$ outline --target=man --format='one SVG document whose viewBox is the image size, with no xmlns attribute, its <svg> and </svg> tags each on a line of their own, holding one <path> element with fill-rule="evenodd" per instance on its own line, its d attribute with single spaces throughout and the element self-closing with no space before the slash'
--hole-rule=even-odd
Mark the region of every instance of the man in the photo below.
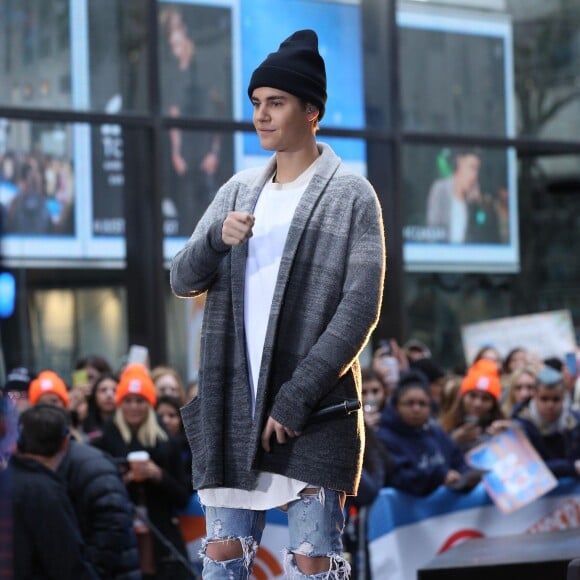
<svg viewBox="0 0 580 580">
<path fill-rule="evenodd" d="M 365 179 L 349 171 L 327 145 L 316 142 L 315 134 L 326 104 L 326 75 L 315 32 L 302 29 L 288 38 L 256 68 L 247 90 L 254 107 L 253 121 L 263 148 L 275 153 L 266 168 L 241 171 L 221 188 L 183 250 L 173 260 L 170 283 L 177 296 L 192 297 L 207 292 L 203 329 L 199 396 L 181 410 L 193 457 L 193 485 L 206 509 L 207 538 L 204 543 L 204 577 L 248 578 L 265 522 L 265 509 L 288 505 L 290 541 L 286 562 L 288 576 L 300 578 L 332 570 L 335 578 L 348 578 L 349 566 L 341 555 L 342 507 L 346 494 L 356 494 L 361 472 L 363 413 L 341 413 L 321 422 L 311 419 L 316 410 L 352 399 L 360 403 L 360 369 L 357 357 L 377 322 L 382 295 L 385 255 L 380 209 L 375 192 Z"/>
<path fill-rule="evenodd" d="M 62 479 L 74 510 L 80 533 L 86 545 L 86 558 L 90 562 L 99 578 L 110 580 L 136 580 L 141 577 L 138 560 L 137 543 L 133 527 L 132 505 L 116 465 L 100 450 L 72 439 L 63 454 L 57 468 L 57 473 Z M 70 418 L 66 410 L 68 406 L 68 397 L 65 384 L 55 372 L 44 371 L 30 384 L 29 397 L 33 405 L 50 405 L 64 410 L 69 427 Z"/>
<path fill-rule="evenodd" d="M 514 417 L 523 428 L 528 438 L 548 467 L 556 477 L 580 477 L 580 414 L 565 404 L 565 397 L 566 393 L 562 374 L 546 365 L 538 374 L 533 396 L 514 410 Z"/>
<path fill-rule="evenodd" d="M 74 513 L 62 481 L 55 472 L 69 444 L 68 421 L 65 411 L 55 406 L 39 405 L 23 412 L 19 420 L 19 436 L 16 454 L 10 459 L 9 470 L 12 490 L 13 522 L 14 579 L 41 578 L 59 580 L 80 580 L 97 578 L 85 555 L 85 548 L 76 521 Z"/>
<path fill-rule="evenodd" d="M 444 228 L 445 236 L 442 241 L 453 243 L 462 243 L 469 242 L 470 206 L 480 201 L 481 197 L 479 182 L 479 174 L 481 162 L 479 154 L 474 151 L 467 150 L 457 152 L 454 159 L 454 170 L 451 176 L 439 179 L 432 184 L 428 197 L 426 221 L 428 226 Z"/>
</svg>

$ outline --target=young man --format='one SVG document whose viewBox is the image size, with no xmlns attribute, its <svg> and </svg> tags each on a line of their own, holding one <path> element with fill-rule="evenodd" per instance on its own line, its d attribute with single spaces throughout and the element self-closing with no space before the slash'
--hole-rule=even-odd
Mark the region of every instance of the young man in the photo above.
<svg viewBox="0 0 580 580">
<path fill-rule="evenodd" d="M 453 174 L 449 177 L 436 180 L 432 185 L 428 196 L 426 222 L 428 226 L 436 226 L 444 228 L 446 237 L 440 241 L 454 243 L 464 243 L 469 240 L 469 212 L 470 205 L 480 201 L 481 197 L 479 182 L 479 175 L 481 160 L 478 152 L 466 150 L 457 152 L 455 156 Z"/>
<path fill-rule="evenodd" d="M 356 494 L 361 472 L 363 437 L 362 412 L 339 413 L 321 422 L 311 417 L 319 409 L 350 400 L 360 401 L 360 370 L 357 357 L 377 322 L 382 295 L 385 255 L 381 212 L 375 192 L 365 179 L 349 171 L 327 145 L 316 142 L 315 133 L 326 104 L 326 75 L 315 32 L 307 30 L 295 32 L 261 63 L 251 77 L 248 92 L 254 106 L 253 121 L 263 148 L 275 153 L 265 169 L 243 170 L 222 187 L 185 247 L 174 259 L 171 271 L 172 290 L 179 296 L 190 297 L 207 292 L 203 329 L 199 395 L 181 411 L 193 456 L 193 484 L 206 508 L 207 538 L 204 544 L 204 578 L 247 578 L 265 523 L 265 510 L 279 506 L 288 506 L 290 543 L 286 558 L 288 576 L 298 578 L 331 572 L 333 578 L 348 578 L 349 566 L 341 555 L 342 507 L 346 494 Z"/>
<path fill-rule="evenodd" d="M 565 404 L 565 397 L 566 393 L 562 374 L 546 365 L 538 374 L 533 396 L 514 410 L 514 417 L 522 426 L 528 438 L 556 477 L 580 477 L 580 414 Z"/>
</svg>

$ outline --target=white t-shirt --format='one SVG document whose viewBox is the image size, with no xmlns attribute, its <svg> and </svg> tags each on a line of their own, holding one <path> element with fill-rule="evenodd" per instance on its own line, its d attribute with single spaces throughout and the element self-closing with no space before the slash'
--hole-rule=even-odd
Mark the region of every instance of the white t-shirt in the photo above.
<svg viewBox="0 0 580 580">
<path fill-rule="evenodd" d="M 252 236 L 249 241 L 244 297 L 244 320 L 252 396 L 252 415 L 254 410 L 263 350 L 280 263 L 292 219 L 301 197 L 315 172 L 317 160 L 292 183 L 280 184 L 270 181 L 263 188 L 254 211 L 255 222 Z M 266 510 L 286 504 L 298 498 L 298 494 L 306 487 L 307 483 L 277 474 L 266 472 L 259 472 L 257 489 L 248 491 L 232 488 L 211 488 L 199 490 L 200 501 L 206 506 L 261 510 Z"/>
<path fill-rule="evenodd" d="M 468 215 L 467 214 L 467 205 L 465 201 L 458 199 L 455 195 L 452 197 L 451 208 L 449 239 L 450 243 L 463 243 L 465 239 Z"/>
</svg>

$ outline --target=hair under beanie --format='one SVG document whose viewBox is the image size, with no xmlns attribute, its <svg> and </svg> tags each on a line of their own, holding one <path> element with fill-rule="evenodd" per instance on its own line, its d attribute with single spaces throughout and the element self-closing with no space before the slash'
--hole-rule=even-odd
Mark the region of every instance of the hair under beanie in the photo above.
<svg viewBox="0 0 580 580">
<path fill-rule="evenodd" d="M 476 390 L 489 393 L 492 397 L 498 401 L 500 400 L 502 387 L 499 378 L 497 366 L 495 362 L 487 359 L 479 359 L 473 366 L 469 368 L 467 374 L 463 380 L 459 391 L 461 395 L 469 391 Z"/>
<path fill-rule="evenodd" d="M 157 399 L 156 390 L 153 382 L 146 368 L 142 365 L 134 363 L 129 365 L 122 373 L 117 387 L 115 400 L 117 407 L 128 395 L 138 395 L 146 399 L 151 406 L 155 407 Z"/>
<path fill-rule="evenodd" d="M 69 398 L 66 386 L 63 380 L 54 372 L 49 370 L 46 370 L 41 372 L 35 380 L 31 381 L 28 394 L 30 403 L 34 406 L 42 396 L 48 393 L 52 393 L 58 396 L 62 401 L 65 407 L 68 408 L 69 404 Z"/>
<path fill-rule="evenodd" d="M 248 89 L 248 94 L 251 100 L 254 89 L 261 87 L 271 87 L 285 91 L 303 100 L 316 106 L 319 110 L 319 121 L 323 117 L 327 100 L 325 63 L 318 50 L 318 38 L 315 32 L 309 29 L 297 31 L 281 43 L 277 52 L 270 53 L 252 74 Z"/>
</svg>

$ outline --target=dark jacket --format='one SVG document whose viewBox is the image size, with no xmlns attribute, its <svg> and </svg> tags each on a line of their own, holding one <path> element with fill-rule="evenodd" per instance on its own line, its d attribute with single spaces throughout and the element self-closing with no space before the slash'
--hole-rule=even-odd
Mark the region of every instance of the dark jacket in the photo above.
<svg viewBox="0 0 580 580">
<path fill-rule="evenodd" d="M 395 409 L 392 405 L 388 405 L 382 415 L 377 435 L 388 450 L 392 466 L 390 485 L 408 493 L 420 496 L 427 495 L 444 483 L 445 477 L 449 470 L 454 470 L 461 473 L 467 471 L 468 467 L 459 448 L 442 428 L 430 420 L 421 428 L 412 427 L 403 422 Z"/>
<path fill-rule="evenodd" d="M 253 212 L 263 187 L 276 168 L 275 155 L 266 167 L 241 171 L 221 187 L 184 249 L 173 258 L 170 281 L 175 295 L 189 298 L 207 292 L 203 326 L 199 396 L 182 409 L 183 421 L 192 450 L 194 488 L 227 487 L 254 490 L 259 471 L 278 473 L 315 485 L 356 494 L 362 461 L 362 412 L 314 424 L 307 423 L 314 410 L 360 396 L 360 369 L 357 357 L 378 321 L 384 279 L 385 253 L 381 211 L 377 196 L 369 182 L 348 169 L 327 144 L 317 143 L 321 153 L 315 173 L 300 200 L 290 226 L 274 292 L 258 382 L 253 418 L 244 329 L 244 288 L 248 243 L 230 247 L 221 240 L 222 223 L 230 210 Z M 261 434 L 269 416 L 301 435 L 281 445 L 274 442 L 268 454 L 261 448 Z"/>
<path fill-rule="evenodd" d="M 9 468 L 12 481 L 14 569 L 14 580 L 74 580 L 97 579 L 98 577 L 88 562 L 83 541 L 75 518 L 74 511 L 66 492 L 65 484 L 58 475 L 35 460 L 12 456 Z"/>
<path fill-rule="evenodd" d="M 514 410 L 513 416 L 522 427 L 527 437 L 546 464 L 556 477 L 579 477 L 573 463 L 580 458 L 580 414 L 572 409 L 564 408 L 563 413 L 567 414 L 564 422 L 563 429 L 548 433 L 543 433 L 533 420 L 529 409 L 531 400 L 517 406 Z"/>
<path fill-rule="evenodd" d="M 73 504 L 81 532 L 87 547 L 87 555 L 101 578 L 109 580 L 135 580 L 141 578 L 135 534 L 133 528 L 132 506 L 118 469 L 114 463 L 101 451 L 88 445 L 71 441 L 69 448 L 57 471 L 66 482 L 69 496 Z"/>
<path fill-rule="evenodd" d="M 347 503 L 360 507 L 366 506 L 372 504 L 382 488 L 390 485 L 391 470 L 392 468 L 389 455 L 386 449 L 373 430 L 365 425 L 365 446 L 361 479 L 357 495 L 352 497 L 349 496 Z"/>
<path fill-rule="evenodd" d="M 115 458 L 125 459 L 130 451 L 147 450 L 152 461 L 162 469 L 162 480 L 158 482 L 149 481 L 129 483 L 127 487 L 130 497 L 134 504 L 146 504 L 149 519 L 164 537 L 187 559 L 187 553 L 178 520 L 178 511 L 186 506 L 190 498 L 189 488 L 184 479 L 184 470 L 181 459 L 181 451 L 177 442 L 171 438 L 166 441 L 158 442 L 155 447 L 145 448 L 134 438 L 129 444 L 125 443 L 116 425 L 112 422 L 106 425 L 102 436 L 92 443 Z M 171 558 L 168 550 L 154 534 L 155 546 L 155 558 L 157 569 L 162 571 Z M 176 564 L 174 580 L 185 577 L 185 569 Z"/>
</svg>

